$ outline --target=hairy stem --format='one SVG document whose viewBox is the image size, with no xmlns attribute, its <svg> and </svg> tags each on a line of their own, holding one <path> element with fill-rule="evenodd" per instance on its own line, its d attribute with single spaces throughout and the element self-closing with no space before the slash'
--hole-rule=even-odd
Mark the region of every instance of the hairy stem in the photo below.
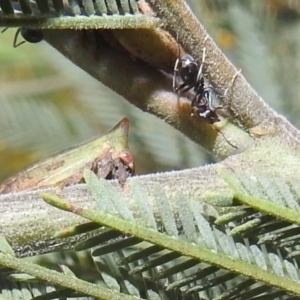
<svg viewBox="0 0 300 300">
<path fill-rule="evenodd" d="M 158 116 L 166 122 L 182 132 L 193 140 L 219 156 L 225 157 L 245 149 L 252 141 L 245 132 L 230 124 L 225 123 L 222 134 L 210 125 L 203 122 L 199 122 L 199 118 L 191 118 L 191 108 L 190 103 L 183 100 L 178 101 L 177 94 L 172 91 L 172 77 L 138 60 L 134 60 L 127 54 L 114 49 L 106 44 L 101 38 L 97 32 L 79 32 L 60 30 L 62 31 L 55 31 L 47 30 L 45 33 L 45 40 L 81 68 L 116 92 L 121 95 L 131 103 L 143 110 Z M 232 141 L 237 146 L 238 150 L 230 145 L 227 140 Z"/>
<path fill-rule="evenodd" d="M 289 141 L 298 144 L 300 140 L 299 132 L 285 119 L 277 114 L 268 106 L 263 101 L 248 83 L 242 74 L 237 74 L 237 70 L 229 61 L 207 33 L 203 26 L 198 21 L 187 5 L 184 0 L 149 0 L 152 8 L 163 22 L 167 30 L 177 38 L 182 47 L 199 61 L 202 59 L 202 51 L 205 46 L 207 55 L 205 62 L 205 75 L 213 86 L 224 91 L 228 88 L 230 88 L 224 100 L 224 104 L 228 105 L 234 117 L 245 129 L 250 130 L 255 126 L 261 130 L 263 127 L 264 135 L 272 135 L 276 134 L 289 139 Z M 237 75 L 232 87 L 231 82 L 235 75 Z"/>
</svg>

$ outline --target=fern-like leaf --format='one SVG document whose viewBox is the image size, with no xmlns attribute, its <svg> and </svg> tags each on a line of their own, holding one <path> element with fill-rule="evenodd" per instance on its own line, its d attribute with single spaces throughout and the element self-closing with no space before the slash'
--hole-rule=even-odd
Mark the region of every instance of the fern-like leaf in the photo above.
<svg viewBox="0 0 300 300">
<path fill-rule="evenodd" d="M 242 239 L 228 235 L 228 226 L 216 226 L 207 219 L 203 209 L 203 204 L 198 201 L 188 201 L 181 195 L 174 195 L 177 200 L 170 201 L 161 190 L 157 190 L 153 198 L 143 198 L 144 202 L 151 203 L 151 209 L 146 210 L 145 218 L 140 218 L 139 209 L 135 209 L 135 213 L 128 214 L 128 206 L 125 210 L 121 191 L 104 182 L 100 182 L 93 174 L 86 173 L 85 179 L 101 210 L 97 212 L 71 206 L 66 202 L 61 202 L 60 206 L 67 210 L 71 209 L 80 215 L 124 233 L 116 239 L 107 240 L 106 245 L 100 245 L 93 250 L 92 255 L 99 272 L 116 278 L 120 288 L 129 280 L 139 291 L 142 287 L 141 282 L 147 282 L 147 287 L 151 283 L 157 286 L 156 291 L 159 295 L 163 291 L 166 298 L 175 293 L 176 297 L 200 297 L 204 296 L 208 299 L 219 297 L 236 298 L 238 286 L 238 295 L 243 295 L 242 299 L 252 299 L 270 294 L 279 299 L 289 299 L 288 293 L 298 294 L 298 283 L 297 266 L 289 259 L 280 255 L 264 245 L 255 244 L 251 239 Z M 139 207 L 140 201 L 133 196 L 134 207 Z M 45 198 L 53 204 L 60 200 L 52 200 L 46 194 Z M 149 220 L 155 220 L 156 226 L 149 224 Z M 131 191 L 131 181 L 126 189 Z M 182 203 L 178 205 L 179 198 Z"/>
</svg>

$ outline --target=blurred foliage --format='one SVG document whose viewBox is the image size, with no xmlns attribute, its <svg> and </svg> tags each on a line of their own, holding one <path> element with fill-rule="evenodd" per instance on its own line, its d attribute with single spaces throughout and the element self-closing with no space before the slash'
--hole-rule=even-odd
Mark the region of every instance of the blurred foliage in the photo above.
<svg viewBox="0 0 300 300">
<path fill-rule="evenodd" d="M 213 160 L 196 145 L 181 134 L 158 119 L 131 106 L 120 97 L 105 87 L 68 61 L 44 42 L 37 44 L 26 43 L 15 50 L 12 46 L 15 29 L 10 29 L 0 35 L 0 86 L 1 90 L 0 103 L 0 181 L 32 162 L 86 140 L 94 136 L 103 134 L 125 116 L 131 120 L 130 137 L 130 147 L 134 155 L 138 174 L 160 171 L 195 167 Z M 242 73 L 263 98 L 267 102 L 279 112 L 287 116 L 297 127 L 300 122 L 297 117 L 300 109 L 299 93 L 300 85 L 300 5 L 298 1 L 268 0 L 261 1 L 203 0 L 189 0 L 191 7 L 212 36 L 236 67 L 242 69 Z"/>
</svg>

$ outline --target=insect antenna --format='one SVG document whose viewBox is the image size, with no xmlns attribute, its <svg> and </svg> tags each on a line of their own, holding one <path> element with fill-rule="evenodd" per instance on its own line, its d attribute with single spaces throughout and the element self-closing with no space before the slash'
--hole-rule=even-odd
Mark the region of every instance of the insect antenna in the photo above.
<svg viewBox="0 0 300 300">
<path fill-rule="evenodd" d="M 24 43 L 26 42 L 24 41 L 23 41 L 18 44 L 17 45 L 17 40 L 21 30 L 21 28 L 18 28 L 16 31 L 14 38 L 13 45 L 14 49 L 15 48 L 19 46 Z M 8 27 L 6 27 L 0 32 L 3 33 L 8 29 L 10 28 Z"/>
<path fill-rule="evenodd" d="M 19 43 L 17 43 L 17 40 L 19 35 L 21 31 L 21 28 L 18 28 L 16 31 L 14 38 L 13 45 L 14 48 L 16 48 L 25 43 L 27 41 L 22 41 Z"/>
<path fill-rule="evenodd" d="M 218 132 L 219 132 L 229 145 L 236 149 L 237 149 L 239 148 L 228 140 L 223 132 L 217 128 L 214 127 L 214 129 Z"/>
<path fill-rule="evenodd" d="M 26 42 L 33 43 L 37 43 L 43 40 L 44 36 L 42 31 L 43 30 L 30 28 L 21 27 L 17 29 L 15 33 L 13 43 L 13 47 L 16 48 L 18 47 Z M 18 43 L 18 38 L 21 33 L 21 35 L 23 38 L 25 40 Z M 6 27 L 0 32 L 3 33 L 10 27 Z"/>
</svg>

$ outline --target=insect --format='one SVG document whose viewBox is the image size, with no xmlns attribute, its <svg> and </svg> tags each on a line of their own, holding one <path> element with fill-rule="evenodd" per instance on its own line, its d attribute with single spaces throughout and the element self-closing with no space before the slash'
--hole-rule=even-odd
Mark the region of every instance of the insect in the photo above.
<svg viewBox="0 0 300 300">
<path fill-rule="evenodd" d="M 29 28 L 22 27 L 18 28 L 15 34 L 13 43 L 13 47 L 16 48 L 25 43 L 26 41 L 30 43 L 37 43 L 43 40 L 43 33 L 42 31 L 38 29 L 34 29 L 30 28 Z M 25 41 L 17 42 L 19 34 L 23 37 Z M 2 33 L 6 31 L 9 27 L 7 27 L 2 30 Z"/>
<path fill-rule="evenodd" d="M 215 123 L 220 121 L 217 111 L 225 107 L 221 106 L 213 107 L 212 91 L 219 92 L 211 86 L 206 84 L 204 79 L 203 72 L 203 67 L 205 59 L 206 52 L 206 48 L 203 48 L 203 53 L 202 60 L 199 65 L 192 56 L 188 54 L 183 55 L 182 57 L 177 59 L 174 66 L 173 83 L 173 90 L 179 95 L 192 89 L 194 93 L 194 97 L 191 103 L 191 106 L 194 112 L 193 115 L 196 115 L 203 119 L 206 122 L 212 125 Z M 221 133 L 224 138 L 233 148 L 238 148 L 230 142 L 224 135 L 221 131 L 216 128 L 215 129 Z M 179 84 L 179 79 L 181 81 Z"/>
<path fill-rule="evenodd" d="M 212 124 L 220 121 L 220 120 L 216 112 L 217 109 L 222 109 L 222 106 L 217 107 L 213 107 L 212 102 L 212 97 L 211 93 L 213 88 L 205 83 L 203 75 L 203 65 L 205 60 L 206 52 L 206 48 L 203 48 L 203 53 L 202 60 L 199 65 L 192 56 L 188 54 L 183 55 L 182 57 L 177 59 L 174 67 L 173 84 L 173 90 L 179 95 L 192 89 L 195 95 L 192 101 L 191 105 L 197 115 L 209 123 Z M 181 83 L 178 81 L 181 80 Z"/>
</svg>

